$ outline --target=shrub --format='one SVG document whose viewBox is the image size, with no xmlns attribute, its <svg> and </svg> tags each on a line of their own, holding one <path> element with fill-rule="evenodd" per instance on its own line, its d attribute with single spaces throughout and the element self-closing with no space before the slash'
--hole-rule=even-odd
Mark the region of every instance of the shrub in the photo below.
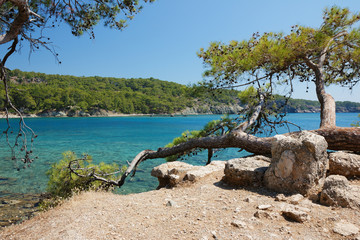
<svg viewBox="0 0 360 240">
<path fill-rule="evenodd" d="M 72 161 L 78 159 L 75 153 L 69 151 L 63 153 L 63 157 L 58 163 L 54 163 L 51 168 L 47 172 L 49 179 L 47 187 L 47 192 L 51 194 L 52 198 L 68 198 L 75 192 L 91 190 L 111 190 L 111 186 L 100 181 L 95 180 L 93 177 L 80 177 L 75 174 L 71 172 L 69 166 Z M 110 175 L 108 174 L 118 171 L 121 173 L 127 169 L 123 166 L 119 171 L 119 167 L 116 163 L 110 164 L 106 164 L 102 162 L 97 165 L 92 164 L 92 158 L 88 155 L 84 155 L 76 164 L 76 168 L 81 169 L 76 172 L 86 176 L 91 171 L 93 171 L 99 175 L 102 175 L 104 178 L 114 180 L 116 179 L 116 175 Z"/>
</svg>

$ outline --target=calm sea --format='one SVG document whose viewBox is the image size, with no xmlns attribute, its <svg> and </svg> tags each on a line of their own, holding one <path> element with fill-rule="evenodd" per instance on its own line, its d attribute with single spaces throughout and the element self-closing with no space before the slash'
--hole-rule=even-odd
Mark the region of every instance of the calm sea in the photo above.
<svg viewBox="0 0 360 240">
<path fill-rule="evenodd" d="M 122 165 L 133 159 L 136 154 L 145 149 L 156 149 L 164 146 L 186 130 L 195 130 L 201 128 L 210 120 L 219 119 L 220 115 L 208 115 L 204 116 L 172 117 L 113 117 L 91 118 L 36 118 L 26 119 L 26 123 L 35 131 L 38 137 L 35 141 L 33 150 L 38 159 L 28 168 L 17 172 L 16 165 L 11 159 L 11 155 L 3 135 L 0 140 L 0 197 L 12 193 L 37 193 L 44 192 L 47 182 L 46 171 L 50 168 L 51 164 L 61 159 L 63 152 L 71 150 L 79 155 L 86 153 L 92 156 L 95 163 L 102 161 L 109 163 L 115 162 Z M 127 182 L 118 192 L 123 193 L 130 193 L 148 191 L 157 187 L 157 179 L 150 176 L 151 168 L 165 162 L 162 158 L 141 163 L 139 170 L 134 178 L 129 178 Z M 298 113 L 288 115 L 287 119 L 299 125 L 304 129 L 316 129 L 319 125 L 319 113 Z M 357 118 L 358 113 L 337 113 L 337 126 L 350 126 Z M 214 160 L 226 160 L 244 155 L 234 148 L 218 153 Z M 207 161 L 205 155 L 198 155 L 186 161 L 192 164 L 203 164 Z M 0 129 L 6 129 L 6 120 L 0 119 Z M 12 119 L 11 124 L 15 126 L 18 120 Z"/>
</svg>

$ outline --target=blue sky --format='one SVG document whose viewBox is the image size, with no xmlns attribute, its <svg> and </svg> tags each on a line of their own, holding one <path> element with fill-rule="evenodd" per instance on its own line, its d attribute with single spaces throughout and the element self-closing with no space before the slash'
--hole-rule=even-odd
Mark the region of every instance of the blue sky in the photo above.
<svg viewBox="0 0 360 240">
<path fill-rule="evenodd" d="M 145 78 L 150 77 L 184 84 L 195 83 L 202 80 L 202 75 L 204 68 L 201 60 L 197 57 L 196 53 L 202 47 L 206 49 L 211 41 L 218 41 L 227 42 L 231 40 L 242 40 L 247 39 L 255 32 L 281 31 L 287 33 L 292 25 L 296 24 L 317 27 L 321 25 L 323 9 L 335 4 L 342 7 L 348 7 L 353 11 L 360 11 L 360 0 L 336 0 L 252 0 L 158 0 L 151 4 L 145 6 L 142 12 L 129 23 L 129 27 L 122 31 L 111 30 L 100 26 L 95 29 L 96 39 L 91 41 L 86 34 L 81 37 L 72 36 L 67 26 L 51 30 L 46 33 L 52 39 L 54 47 L 59 54 L 62 64 L 58 64 L 50 53 L 43 49 L 32 54 L 30 58 L 27 46 L 23 46 L 20 52 L 14 55 L 8 60 L 7 65 L 11 70 L 16 68 L 27 71 L 80 76 L 94 76 L 135 78 L 140 77 Z M 360 102 L 360 87 L 358 86 L 351 92 L 346 89 L 338 87 L 332 87 L 328 90 L 338 102 L 348 100 Z M 305 92 L 306 85 L 296 84 L 294 97 L 316 100 L 315 91 Z M 0 50 L 4 53 L 4 46 Z"/>
</svg>

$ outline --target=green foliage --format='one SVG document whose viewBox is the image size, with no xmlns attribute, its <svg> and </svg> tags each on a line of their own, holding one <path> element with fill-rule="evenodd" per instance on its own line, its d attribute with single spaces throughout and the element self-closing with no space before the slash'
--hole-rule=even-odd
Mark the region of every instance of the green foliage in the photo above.
<svg viewBox="0 0 360 240">
<path fill-rule="evenodd" d="M 257 93 L 257 89 L 256 91 L 255 87 L 251 86 L 246 89 L 246 90 L 239 92 L 238 96 L 242 104 L 246 104 L 256 97 Z"/>
<path fill-rule="evenodd" d="M 201 49 L 198 55 L 207 67 L 204 75 L 208 80 L 208 85 L 217 88 L 256 83 L 258 88 L 265 82 L 270 83 L 273 90 L 278 85 L 288 85 L 290 95 L 292 91 L 291 80 L 297 80 L 315 83 L 316 75 L 313 69 L 309 67 L 311 63 L 317 63 L 323 54 L 324 49 L 327 49 L 326 60 L 323 65 L 324 72 L 322 77 L 326 85 L 335 83 L 352 88 L 358 81 L 360 77 L 360 29 L 358 25 L 360 18 L 360 13 L 352 13 L 346 8 L 333 7 L 324 11 L 324 21 L 320 28 L 313 28 L 296 25 L 292 26 L 290 34 L 276 33 L 267 33 L 261 34 L 255 32 L 249 40 L 239 41 L 232 41 L 227 44 L 216 42 L 211 43 L 207 50 Z"/>
<path fill-rule="evenodd" d="M 23 34 L 27 34 L 35 32 L 35 29 L 50 28 L 58 27 L 60 23 L 64 22 L 71 27 L 71 33 L 76 36 L 82 35 L 85 32 L 92 32 L 94 26 L 100 23 L 108 27 L 121 30 L 127 26 L 127 21 L 133 19 L 134 15 L 140 12 L 142 8 L 139 2 L 152 2 L 155 0 L 123 0 L 117 1 L 113 0 L 99 1 L 78 1 L 74 2 L 70 1 L 58 1 L 48 0 L 44 1 L 38 0 L 29 0 L 25 6 L 8 1 L 0 5 L 1 18 L 0 25 L 0 34 L 2 34 L 9 29 L 9 23 L 13 21 L 17 14 L 16 8 L 20 6 L 23 8 L 27 7 L 37 15 L 41 16 L 45 20 L 40 23 L 33 24 L 29 21 L 23 27 Z"/>
<path fill-rule="evenodd" d="M 180 144 L 184 143 L 192 139 L 195 139 L 205 137 L 210 137 L 219 136 L 227 133 L 236 127 L 236 123 L 228 115 L 224 115 L 220 120 L 214 120 L 207 123 L 201 130 L 185 131 L 178 137 L 174 138 L 172 142 L 167 144 L 165 147 L 169 148 L 174 146 Z M 187 151 L 180 155 L 174 155 L 166 158 L 167 161 L 174 161 L 178 159 L 180 157 L 184 155 L 189 155 L 196 150 L 194 149 L 195 150 Z"/>
<path fill-rule="evenodd" d="M 360 127 L 360 121 L 356 121 L 358 122 L 354 122 L 352 125 L 351 123 L 351 126 L 356 127 Z M 360 119 L 360 114 L 358 116 Z"/>
<path fill-rule="evenodd" d="M 47 192 L 50 193 L 53 198 L 67 198 L 71 196 L 74 191 L 99 190 L 109 190 L 110 187 L 99 181 L 94 181 L 93 177 L 80 177 L 76 175 L 70 171 L 69 166 L 70 162 L 78 159 L 75 153 L 69 151 L 63 153 L 63 157 L 58 163 L 54 163 L 47 173 L 49 179 L 47 188 Z M 84 170 L 78 170 L 78 174 L 87 175 L 90 171 L 94 171 L 98 174 L 104 175 L 104 177 L 108 179 L 115 180 L 116 176 L 114 175 L 105 176 L 106 174 L 115 172 L 119 170 L 119 166 L 114 163 L 110 165 L 102 162 L 97 165 L 92 164 L 92 158 L 86 154 L 79 162 L 79 166 L 76 167 Z M 123 167 L 120 171 L 124 171 L 127 169 Z"/>
<path fill-rule="evenodd" d="M 127 79 L 113 78 L 91 77 L 81 77 L 54 75 L 48 75 L 40 73 L 28 72 L 23 72 L 16 69 L 8 73 L 11 78 L 11 94 L 14 104 L 20 107 L 25 112 L 40 112 L 44 110 L 81 110 L 87 112 L 96 109 L 104 109 L 128 114 L 132 113 L 153 114 L 169 114 L 192 106 L 196 103 L 200 105 L 205 104 L 233 104 L 237 102 L 236 97 L 238 91 L 230 90 L 226 90 L 215 95 L 210 95 L 202 89 L 198 87 L 192 86 L 187 87 L 176 83 L 161 81 L 153 78 L 147 79 Z"/>
</svg>

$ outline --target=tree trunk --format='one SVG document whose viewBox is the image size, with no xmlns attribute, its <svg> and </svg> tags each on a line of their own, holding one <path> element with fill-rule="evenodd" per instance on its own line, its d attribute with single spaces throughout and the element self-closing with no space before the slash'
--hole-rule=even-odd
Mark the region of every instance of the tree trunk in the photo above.
<svg viewBox="0 0 360 240">
<path fill-rule="evenodd" d="M 324 137 L 328 143 L 328 149 L 333 150 L 345 150 L 357 152 L 360 152 L 360 127 L 330 127 L 326 128 L 322 128 L 315 130 L 311 131 L 318 134 Z"/>
<path fill-rule="evenodd" d="M 11 41 L 18 37 L 25 23 L 29 20 L 30 12 L 31 12 L 27 1 L 23 0 L 8 0 L 11 4 L 15 5 L 18 9 L 18 14 L 14 21 L 10 24 L 9 29 L 7 32 L 2 35 L 0 35 L 0 45 Z M 0 7 L 3 5 L 6 1 L 0 1 Z"/>
<path fill-rule="evenodd" d="M 131 172 L 136 173 L 136 167 L 143 161 L 148 159 L 163 158 L 174 155 L 183 153 L 190 150 L 197 148 L 209 149 L 210 148 L 229 148 L 231 147 L 243 149 L 251 153 L 265 155 L 271 155 L 271 147 L 274 137 L 261 138 L 239 131 L 219 137 L 208 137 L 196 139 L 192 139 L 186 142 L 170 148 L 160 148 L 156 151 L 149 150 L 145 150 L 139 153 L 130 164 L 127 170 L 118 181 L 118 186 L 123 186 L 125 179 Z M 328 143 L 328 150 L 348 150 L 358 152 L 360 152 L 360 128 L 343 128 L 338 127 L 334 128 L 322 128 L 311 131 L 324 137 Z M 294 134 L 293 132 L 288 134 Z"/>
<path fill-rule="evenodd" d="M 91 172 L 91 177 L 95 180 L 106 182 L 109 184 L 115 185 L 120 187 L 124 184 L 127 177 L 131 173 L 135 174 L 138 165 L 142 162 L 148 159 L 164 158 L 166 157 L 184 153 L 197 148 L 207 149 L 220 148 L 231 148 L 231 147 L 243 149 L 251 153 L 266 155 L 271 155 L 271 147 L 274 137 L 259 138 L 241 131 L 235 131 L 224 136 L 214 137 L 207 137 L 195 139 L 191 139 L 188 141 L 169 148 L 160 148 L 156 151 L 150 150 L 144 150 L 137 155 L 132 161 L 123 175 L 117 180 L 107 180 L 93 172 Z M 322 128 L 311 131 L 324 137 L 328 143 L 328 149 L 333 150 L 348 150 L 358 152 L 360 152 L 360 128 L 353 127 L 351 128 L 342 128 L 339 127 L 335 128 Z M 81 177 L 83 177 L 81 174 L 77 173 L 76 169 L 73 169 L 70 163 L 69 167 L 72 172 Z M 288 134 L 297 134 L 295 132 Z"/>
<path fill-rule="evenodd" d="M 320 103 L 321 108 L 320 117 L 321 122 L 320 123 L 320 128 L 335 128 L 336 126 L 336 106 L 334 98 L 329 94 L 328 95 L 325 91 L 324 86 L 316 86 L 317 96 Z"/>
</svg>

